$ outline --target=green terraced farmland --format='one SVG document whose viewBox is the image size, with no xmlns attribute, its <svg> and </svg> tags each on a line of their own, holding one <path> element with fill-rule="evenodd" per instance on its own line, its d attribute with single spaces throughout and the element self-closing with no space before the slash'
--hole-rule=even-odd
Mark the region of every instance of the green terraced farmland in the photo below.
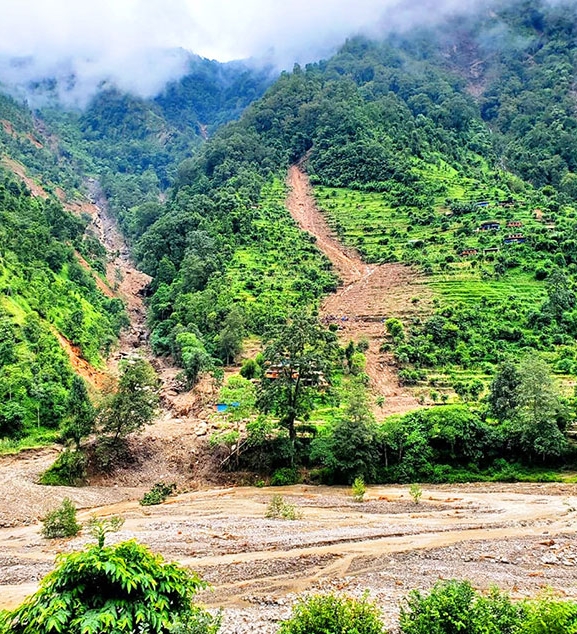
<svg viewBox="0 0 577 634">
<path fill-rule="evenodd" d="M 486 386 L 497 364 L 508 358 L 519 359 L 531 349 L 531 354 L 541 354 L 566 386 L 577 367 L 577 350 L 572 336 L 558 327 L 553 306 L 571 288 L 576 265 L 572 263 L 572 236 L 575 230 L 575 209 L 551 204 L 542 193 L 527 186 L 515 195 L 496 177 L 477 171 L 478 178 L 459 178 L 456 171 L 442 164 L 424 175 L 430 193 L 435 188 L 431 184 L 431 177 L 439 178 L 438 192 L 418 207 L 400 204 L 391 192 L 366 192 L 349 189 L 316 186 L 315 196 L 330 225 L 345 243 L 356 248 L 367 261 L 375 263 L 402 262 L 417 269 L 432 293 L 433 300 L 429 315 L 405 324 L 405 338 L 384 344 L 396 354 L 403 380 L 418 387 L 426 399 L 430 384 L 467 385 L 479 378 Z"/>
</svg>

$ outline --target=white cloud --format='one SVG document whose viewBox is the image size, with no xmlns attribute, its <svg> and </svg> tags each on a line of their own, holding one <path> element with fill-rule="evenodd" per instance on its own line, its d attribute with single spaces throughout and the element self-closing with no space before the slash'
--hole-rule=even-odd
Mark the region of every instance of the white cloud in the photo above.
<svg viewBox="0 0 577 634">
<path fill-rule="evenodd" d="M 222 61 L 250 57 L 265 57 L 282 67 L 291 67 L 294 61 L 308 62 L 330 53 L 348 36 L 360 32 L 373 33 L 388 29 L 435 21 L 449 13 L 470 9 L 484 1 L 429 0 L 271 0 L 99 0 L 2 0 L 2 17 L 0 24 L 0 81 L 11 84 L 52 76 L 63 78 L 73 72 L 78 78 L 74 98 L 80 101 L 103 80 L 112 81 L 121 88 L 146 96 L 156 94 L 165 82 L 182 74 L 186 61 L 183 49 Z M 8 61 L 14 58 L 27 58 L 28 63 L 15 68 Z"/>
</svg>

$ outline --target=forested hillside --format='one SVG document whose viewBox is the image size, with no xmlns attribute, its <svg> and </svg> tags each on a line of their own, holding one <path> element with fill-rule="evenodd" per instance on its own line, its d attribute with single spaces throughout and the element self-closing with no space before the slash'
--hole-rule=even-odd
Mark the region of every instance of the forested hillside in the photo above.
<svg viewBox="0 0 577 634">
<path fill-rule="evenodd" d="M 193 59 L 189 76 L 170 85 L 152 101 L 106 89 L 82 113 L 45 108 L 40 122 L 5 98 L 2 140 L 12 156 L 70 190 L 81 187 L 80 173 L 97 175 L 143 271 L 152 276 L 148 301 L 152 351 L 169 355 L 183 368 L 186 387 L 192 387 L 204 372 L 220 373 L 219 367 L 237 358 L 247 337 L 256 336 L 273 345 L 270 333 L 304 315 L 314 314 L 323 298 L 339 285 L 334 270 L 311 236 L 299 230 L 286 209 L 286 170 L 297 162 L 309 175 L 319 207 L 338 238 L 374 265 L 405 265 L 420 285 L 406 306 L 382 313 L 381 353 L 391 360 L 400 381 L 422 405 L 457 404 L 483 424 L 512 421 L 513 428 L 498 440 L 482 431 L 496 458 L 513 444 L 526 459 L 559 457 L 567 448 L 564 431 L 574 420 L 572 387 L 577 366 L 575 274 L 576 270 L 573 130 L 577 124 L 573 91 L 575 10 L 570 4 L 520 1 L 501 3 L 438 29 L 421 29 L 375 42 L 359 36 L 348 41 L 333 58 L 285 73 L 234 122 L 219 127 L 265 90 L 270 73 Z M 332 368 L 314 375 L 345 387 L 338 393 L 322 389 L 311 395 L 302 416 L 330 422 L 357 387 L 349 382 L 354 374 L 362 384 L 367 342 L 358 341 L 335 352 Z M 548 426 L 546 447 L 524 431 L 518 394 L 503 405 L 499 381 L 509 381 L 515 394 L 532 371 L 551 392 L 542 414 Z M 253 410 L 283 415 L 278 401 L 267 404 L 261 399 Z M 528 352 L 541 355 L 538 367 L 523 366 Z M 292 405 L 288 426 L 294 446 L 296 408 Z M 266 374 L 260 357 L 246 375 Z M 409 419 L 427 436 L 427 420 Z M 463 412 L 453 414 L 465 425 L 471 421 Z"/>
<path fill-rule="evenodd" d="M 156 276 L 152 319 L 163 322 L 162 333 L 177 325 L 197 325 L 206 336 L 215 333 L 205 315 L 185 316 L 174 309 L 182 297 L 181 263 L 189 261 L 184 238 L 171 239 L 200 228 L 217 244 L 224 242 L 233 254 L 240 250 L 261 222 L 264 185 L 283 171 L 289 163 L 307 157 L 307 169 L 319 187 L 318 196 L 338 232 L 370 261 L 403 261 L 421 267 L 451 302 L 456 310 L 454 298 L 474 301 L 535 303 L 546 296 L 546 278 L 557 269 L 555 280 L 571 274 L 572 250 L 570 192 L 555 186 L 571 181 L 570 165 L 562 157 L 560 135 L 551 133 L 546 159 L 561 166 L 555 179 L 513 158 L 512 147 L 530 143 L 520 124 L 505 126 L 503 118 L 523 109 L 524 91 L 516 102 L 509 86 L 516 75 L 520 90 L 528 73 L 540 101 L 551 110 L 562 98 L 567 102 L 562 121 L 569 131 L 576 120 L 569 109 L 570 87 L 558 81 L 553 93 L 543 77 L 558 77 L 553 70 L 556 46 L 571 55 L 567 42 L 573 29 L 572 12 L 564 9 L 534 8 L 533 12 L 506 10 L 462 27 L 455 37 L 475 60 L 472 49 L 497 28 L 512 34 L 491 42 L 494 47 L 483 67 L 490 80 L 484 80 L 485 92 L 479 95 L 444 51 L 458 47 L 432 32 L 378 44 L 360 38 L 348 42 L 334 58 L 284 75 L 259 102 L 251 106 L 240 122 L 223 128 L 196 157 L 181 164 L 175 188 L 161 220 L 142 237 L 135 250 L 146 271 Z M 213 310 L 220 302 L 210 301 L 210 310 L 221 324 L 232 304 L 254 307 L 260 295 L 258 286 L 231 294 L 230 284 L 226 284 L 225 311 Z M 235 258 L 211 262 L 191 289 L 198 292 L 235 268 Z M 501 231 L 476 231 L 491 219 L 497 221 Z M 488 116 L 487 102 L 498 89 L 502 94 Z M 502 240 L 510 234 L 523 236 L 504 249 Z M 248 329 L 259 332 L 259 324 L 248 315 Z M 568 326 L 548 323 L 561 336 Z M 522 336 L 512 333 L 505 338 L 518 341 Z M 500 333 L 486 332 L 481 335 L 493 339 Z M 536 31 L 537 13 L 544 29 Z M 527 144 L 525 155 L 537 156 Z M 189 246 L 190 256 L 201 247 Z M 468 251 L 484 257 L 462 256 Z"/>
<path fill-rule="evenodd" d="M 191 154 L 220 123 L 238 115 L 248 102 L 260 95 L 270 80 L 270 70 L 255 71 L 240 63 L 225 65 L 191 57 L 189 72 L 181 81 L 170 84 L 156 100 L 144 100 L 109 88 L 98 94 L 84 111 L 69 111 L 57 103 L 35 112 L 5 94 L 0 96 L 0 147 L 3 161 L 1 179 L 2 294 L 0 304 L 3 336 L 0 382 L 0 438 L 56 438 L 63 422 L 69 422 L 74 371 L 68 355 L 72 355 L 74 362 L 102 368 L 128 318 L 121 300 L 105 288 L 108 282 L 96 279 L 106 273 L 107 255 L 80 204 L 73 203 L 65 209 L 60 201 L 80 200 L 94 193 L 86 189 L 87 177 L 99 179 L 112 209 L 129 237 L 140 232 L 160 214 L 159 199 L 172 180 L 178 162 Z M 49 82 L 36 90 L 56 90 Z"/>
<path fill-rule="evenodd" d="M 575 143 L 575 47 L 577 8 L 572 2 L 549 3 L 524 0 L 514 3 L 500 2 L 501 8 L 480 20 L 460 23 L 456 29 L 447 29 L 451 36 L 438 39 L 440 56 L 445 66 L 463 76 L 467 83 L 467 90 L 476 97 L 482 118 L 494 135 L 494 142 L 501 166 L 515 173 L 539 187 L 552 185 L 573 200 L 577 150 Z"/>
<path fill-rule="evenodd" d="M 175 185 L 161 216 L 135 241 L 135 256 L 153 279 L 150 303 L 153 345 L 158 353 L 171 352 L 188 370 L 192 383 L 199 372 L 235 355 L 244 334 L 262 334 L 294 313 L 314 308 L 332 286 L 324 257 L 303 238 L 290 238 L 293 223 L 285 209 L 271 206 L 271 190 L 282 200 L 281 180 L 290 164 L 301 160 L 316 187 L 317 199 L 337 234 L 372 263 L 403 262 L 421 273 L 432 295 L 431 305 L 414 318 L 386 325 L 381 349 L 394 353 L 401 381 L 413 387 L 422 404 L 464 402 L 477 420 L 514 421 L 501 440 L 484 438 L 479 451 L 500 445 L 492 457 L 504 455 L 507 443 L 527 459 L 558 456 L 567 448 L 561 432 L 572 420 L 572 378 L 575 371 L 574 214 L 571 131 L 577 122 L 572 105 L 572 82 L 557 72 L 561 66 L 575 70 L 572 54 L 573 9 L 568 6 L 518 2 L 476 16 L 447 31 L 425 30 L 377 43 L 360 37 L 348 41 L 334 58 L 286 73 L 236 122 L 224 127 L 193 157 L 180 164 Z M 515 396 L 502 408 L 478 403 L 481 397 L 495 398 L 505 361 L 517 367 L 529 351 L 541 354 L 546 365 L 530 369 L 521 365 L 512 379 L 515 393 L 524 373 L 541 377 L 541 384 L 551 386 L 552 399 L 539 414 L 548 430 L 526 432 Z M 292 292 L 287 292 L 285 262 L 292 262 Z M 562 395 L 545 375 L 552 370 L 559 375 Z M 262 231 L 277 236 L 272 250 Z"/>
<path fill-rule="evenodd" d="M 113 87 L 107 88 L 97 94 L 83 111 L 64 110 L 61 106 L 40 109 L 40 116 L 57 135 L 63 152 L 77 164 L 76 170 L 98 176 L 112 208 L 129 238 L 137 234 L 161 212 L 149 205 L 143 219 L 135 217 L 135 208 L 146 202 L 158 203 L 160 196 L 174 180 L 178 163 L 195 152 L 201 143 L 212 134 L 219 125 L 238 117 L 250 102 L 261 96 L 274 77 L 273 70 L 252 68 L 240 62 L 224 64 L 191 56 L 187 73 L 180 80 L 169 83 L 161 94 L 153 99 L 145 99 L 119 91 Z"/>
<path fill-rule="evenodd" d="M 94 365 L 99 365 L 109 352 L 126 320 L 121 300 L 107 298 L 98 290 L 94 278 L 81 264 L 80 253 L 90 251 L 90 244 L 84 238 L 87 220 L 68 213 L 56 199 L 33 197 L 27 187 L 3 169 L 0 173 L 0 403 L 0 438 L 40 435 L 51 430 L 55 434 L 69 412 L 70 391 L 74 373 L 65 350 L 69 345 L 77 347 L 78 354 Z M 64 348 L 59 338 L 67 344 Z"/>
</svg>

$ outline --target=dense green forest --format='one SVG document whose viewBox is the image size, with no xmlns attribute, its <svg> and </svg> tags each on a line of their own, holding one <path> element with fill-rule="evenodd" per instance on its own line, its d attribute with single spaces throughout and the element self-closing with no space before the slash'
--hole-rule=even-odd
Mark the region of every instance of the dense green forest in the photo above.
<svg viewBox="0 0 577 634">
<path fill-rule="evenodd" d="M 93 275 L 80 264 L 77 255 L 91 249 L 85 238 L 87 220 L 66 212 L 55 198 L 32 197 L 27 187 L 3 170 L 0 180 L 0 437 L 40 436 L 45 433 L 54 435 L 68 414 L 70 394 L 74 374 L 67 356 L 56 337 L 63 336 L 93 365 L 99 365 L 110 350 L 127 318 L 121 300 L 107 298 L 98 290 Z"/>
<path fill-rule="evenodd" d="M 182 263 L 187 261 L 185 240 L 172 238 L 199 228 L 201 221 L 220 252 L 237 253 L 259 228 L 271 181 L 291 162 L 309 155 L 307 167 L 337 231 L 371 262 L 402 261 L 422 269 L 439 295 L 439 325 L 466 320 L 467 303 L 483 300 L 485 309 L 471 328 L 473 334 L 462 333 L 461 339 L 484 339 L 463 351 L 458 335 L 445 342 L 428 336 L 421 325 L 414 324 L 414 348 L 425 338 L 434 351 L 400 349 L 399 359 L 425 364 L 441 366 L 446 358 L 459 365 L 500 361 L 508 347 L 498 346 L 500 354 L 483 349 L 499 340 L 549 351 L 558 344 L 557 365 L 570 371 L 573 295 L 569 290 L 561 299 L 554 289 L 573 282 L 573 212 L 571 192 L 559 184 L 571 180 L 570 163 L 562 164 L 557 135 L 550 128 L 547 156 L 562 167 L 554 179 L 504 155 L 503 148 L 530 142 L 519 126 L 489 127 L 500 112 L 523 109 L 524 90 L 516 103 L 509 84 L 524 71 L 534 77 L 535 90 L 548 107 L 570 98 L 570 86 L 557 81 L 555 93 L 548 89 L 544 77 L 558 77 L 553 69 L 558 47 L 571 55 L 572 9 L 533 4 L 544 27 L 537 32 L 534 13 L 505 11 L 457 30 L 457 37 L 473 45 L 498 26 L 513 34 L 496 42 L 487 62 L 487 96 L 473 97 L 466 77 L 454 67 L 453 60 L 433 51 L 444 50 L 436 31 L 378 44 L 359 38 L 349 41 L 334 58 L 282 76 L 261 100 L 251 106 L 239 122 L 225 127 L 193 158 L 180 165 L 174 190 L 161 218 L 140 237 L 135 252 L 146 271 L 156 276 L 152 306 L 162 303 L 162 311 L 153 310 L 152 319 L 164 338 L 170 329 L 196 327 L 209 340 L 217 334 L 206 314 L 183 316 L 183 310 L 173 310 L 182 296 Z M 193 290 L 215 297 L 214 280 L 228 275 L 236 260 L 227 256 L 197 277 Z M 247 296 L 226 286 L 227 300 L 209 302 L 214 324 L 221 324 L 235 303 L 242 312 Z M 504 94 L 491 120 L 487 118 L 485 102 L 497 89 Z M 262 332 L 262 322 L 247 314 L 247 328 L 252 332 Z M 501 231 L 477 231 L 485 221 L 498 221 Z M 515 321 L 497 326 L 495 316 L 505 310 Z M 506 247 L 502 240 L 509 234 L 523 234 L 523 239 Z M 310 300 L 327 291 L 324 285 L 315 285 Z M 261 296 L 258 287 L 251 294 L 251 312 Z M 575 113 L 565 111 L 564 125 L 570 129 Z M 522 51 L 513 33 L 527 34 Z M 535 314 L 535 300 L 543 304 L 538 321 Z M 461 255 L 468 250 L 477 252 L 474 259 Z M 449 302 L 451 314 L 442 314 Z M 540 57 L 533 54 L 538 41 Z M 227 310 L 213 310 L 222 304 Z"/>
<path fill-rule="evenodd" d="M 74 371 L 56 337 L 62 334 L 90 364 L 99 366 L 108 355 L 127 319 L 121 301 L 102 297 L 91 275 L 105 273 L 106 257 L 104 247 L 85 231 L 90 219 L 76 217 L 63 210 L 57 199 L 62 188 L 70 199 L 85 194 L 86 176 L 99 178 L 110 204 L 129 238 L 157 217 L 159 197 L 172 181 L 177 162 L 190 155 L 215 126 L 234 117 L 270 83 L 271 69 L 254 70 L 241 63 L 223 65 L 191 56 L 189 71 L 180 81 L 172 83 L 155 100 L 145 100 L 110 89 L 97 94 L 85 111 L 68 111 L 56 103 L 34 112 L 7 95 L 0 95 L 0 150 L 3 156 L 24 166 L 26 173 L 40 183 L 48 199 L 35 197 L 16 179 L 2 172 L 2 282 L 1 308 L 4 348 L 0 386 L 1 397 L 0 438 L 55 438 L 62 423 L 67 422 Z M 84 271 L 75 252 L 91 265 L 93 272 Z M 149 212 L 133 218 L 136 206 L 147 208 Z M 6 169 L 21 169 L 10 162 Z"/>
<path fill-rule="evenodd" d="M 383 349 L 394 351 L 404 384 L 419 386 L 431 403 L 458 399 L 485 430 L 479 450 L 487 468 L 511 454 L 521 462 L 557 460 L 569 450 L 563 431 L 574 417 L 571 386 L 575 369 L 574 218 L 570 133 L 577 121 L 571 104 L 572 82 L 556 80 L 561 62 L 575 66 L 571 54 L 575 11 L 570 6 L 519 2 L 461 23 L 449 36 L 430 29 L 376 43 L 360 37 L 348 41 L 334 58 L 286 73 L 237 122 L 221 128 L 196 156 L 181 163 L 171 195 L 159 218 L 136 239 L 135 254 L 145 270 L 154 276 L 150 303 L 154 345 L 158 352 L 169 351 L 193 370 L 188 374 L 193 383 L 198 372 L 230 357 L 240 346 L 230 331 L 263 335 L 296 311 L 312 310 L 330 287 L 319 274 L 327 265 L 311 244 L 314 268 L 296 271 L 295 284 L 308 292 L 295 296 L 284 292 L 273 311 L 267 291 L 284 289 L 283 272 L 273 265 L 286 259 L 282 239 L 269 256 L 265 242 L 261 258 L 248 263 L 242 284 L 231 283 L 251 241 L 261 241 L 262 221 L 271 218 L 270 187 L 291 163 L 304 158 L 321 206 L 338 234 L 371 262 L 403 262 L 420 270 L 433 294 L 431 314 L 383 331 Z M 554 379 L 542 410 L 534 415 L 532 423 L 550 425 L 540 435 L 527 432 L 527 414 L 515 409 L 515 386 L 507 411 L 490 408 L 491 387 L 508 361 L 521 368 L 528 351 L 540 353 L 546 364 L 527 372 L 547 379 L 555 371 L 565 386 L 560 394 Z M 427 464 L 402 476 L 384 455 L 395 449 L 370 429 L 373 464 L 385 465 L 385 473 L 365 472 L 366 478 L 442 478 L 434 464 L 482 467 L 479 457 L 464 455 L 459 460 L 453 442 L 448 455 L 416 451 Z M 330 464 L 328 450 L 319 451 L 320 441 L 300 459 Z M 342 397 L 324 395 L 306 414 L 331 402 L 347 404 L 347 377 Z M 440 427 L 424 425 L 418 435 L 428 446 Z M 527 121 L 541 129 L 540 154 L 526 128 Z M 340 356 L 334 367 L 333 384 L 350 363 Z M 446 411 L 452 433 L 461 427 L 455 409 Z M 412 418 L 401 422 L 401 437 L 411 433 Z M 294 226 L 287 212 L 279 208 L 284 227 Z M 334 473 L 339 479 L 351 478 L 338 467 Z M 532 98 L 537 103 L 533 119 L 529 107 Z M 523 88 L 526 83 L 534 94 L 530 100 Z M 276 411 L 260 403 L 260 411 Z M 254 283 L 263 274 L 266 284 Z"/>
<path fill-rule="evenodd" d="M 191 56 L 186 74 L 180 80 L 169 83 L 160 95 L 152 99 L 145 99 L 119 91 L 112 87 L 98 93 L 83 111 L 64 110 L 59 106 L 42 108 L 39 113 L 41 118 L 57 136 L 63 153 L 76 163 L 77 171 L 98 176 L 108 200 L 129 238 L 141 231 L 138 219 L 134 218 L 134 209 L 145 202 L 157 202 L 160 196 L 174 180 L 178 163 L 195 152 L 198 147 L 218 126 L 239 116 L 249 103 L 261 96 L 274 77 L 271 68 L 253 68 L 241 62 L 224 64 Z"/>
</svg>

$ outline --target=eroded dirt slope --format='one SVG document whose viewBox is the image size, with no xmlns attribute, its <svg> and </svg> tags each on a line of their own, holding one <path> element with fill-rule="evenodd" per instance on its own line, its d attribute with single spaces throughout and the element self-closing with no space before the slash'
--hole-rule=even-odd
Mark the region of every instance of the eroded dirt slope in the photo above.
<svg viewBox="0 0 577 634">
<path fill-rule="evenodd" d="M 212 481 L 210 456 L 203 455 L 203 446 L 211 432 L 210 404 L 214 397 L 214 389 L 209 380 L 194 392 L 181 391 L 177 376 L 179 371 L 170 358 L 158 358 L 152 352 L 148 343 L 149 334 L 142 291 L 150 281 L 150 277 L 137 269 L 130 257 L 129 249 L 110 211 L 105 197 L 97 181 L 89 178 L 87 185 L 89 197 L 72 199 L 61 189 L 55 189 L 64 207 L 74 214 L 90 215 L 91 223 L 88 230 L 105 246 L 108 256 L 106 276 L 103 280 L 94 274 L 85 260 L 77 253 L 78 262 L 93 274 L 101 291 L 109 297 L 118 297 L 124 301 L 128 312 L 130 325 L 121 335 L 119 342 L 104 368 L 95 368 L 82 358 L 80 350 L 58 332 L 54 332 L 76 372 L 97 390 L 101 390 L 114 382 L 118 372 L 118 362 L 134 353 L 143 356 L 153 364 L 161 380 L 161 408 L 155 422 L 146 428 L 143 435 L 130 439 L 136 460 L 124 469 L 107 476 L 100 476 L 94 483 L 103 486 L 118 486 L 133 488 L 132 497 L 139 497 L 141 487 L 149 487 L 159 480 L 172 481 L 182 485 L 200 477 Z M 0 456 L 0 523 L 30 521 L 59 503 L 67 492 L 57 489 L 46 489 L 45 504 L 35 507 L 36 499 L 41 498 L 44 488 L 34 484 L 40 474 L 58 456 L 55 449 L 43 451 L 23 461 L 21 469 L 19 460 Z M 29 177 L 21 164 L 4 157 L 3 163 L 26 183 L 34 196 L 47 198 L 48 194 L 35 180 Z M 10 520 L 13 499 L 9 478 L 1 479 L 2 468 L 9 464 L 25 502 Z M 103 492 L 98 488 L 95 492 L 97 498 Z M 99 504 L 93 495 L 92 505 Z"/>
<path fill-rule="evenodd" d="M 385 403 L 379 410 L 380 415 L 402 413 L 418 407 L 418 402 L 410 391 L 400 386 L 392 356 L 379 350 L 384 334 L 384 320 L 393 316 L 407 320 L 418 310 L 410 300 L 414 297 L 427 298 L 429 294 L 423 282 L 413 270 L 401 264 L 370 265 L 364 262 L 356 251 L 345 247 L 332 232 L 323 215 L 318 208 L 307 176 L 299 166 L 291 166 L 288 176 L 289 194 L 286 202 L 288 210 L 301 228 L 314 236 L 318 247 L 331 261 L 342 282 L 336 292 L 326 298 L 320 309 L 325 321 L 339 323 L 339 337 L 344 344 L 351 339 L 358 342 L 362 338 L 366 338 L 370 344 L 367 353 L 367 370 L 374 393 L 385 397 Z"/>
</svg>

